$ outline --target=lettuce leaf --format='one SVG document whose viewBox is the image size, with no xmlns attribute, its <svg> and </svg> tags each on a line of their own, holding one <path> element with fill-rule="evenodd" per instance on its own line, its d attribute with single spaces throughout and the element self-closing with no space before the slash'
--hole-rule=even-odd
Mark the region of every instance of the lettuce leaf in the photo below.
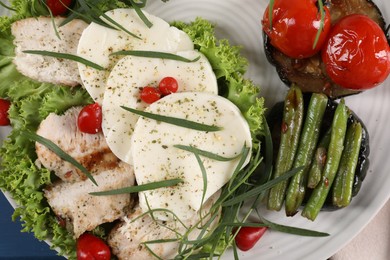
<svg viewBox="0 0 390 260">
<path fill-rule="evenodd" d="M 0 34 L 0 97 L 5 97 L 7 91 L 13 83 L 21 78 L 22 76 L 16 69 L 15 65 L 13 64 L 14 50 L 13 42 L 13 37 L 9 34 L 7 38 L 7 33 Z"/>
<path fill-rule="evenodd" d="M 42 188 L 52 182 L 52 174 L 46 169 L 37 167 L 34 162 L 36 158 L 35 148 L 35 144 L 21 134 L 23 129 L 36 130 L 40 122 L 51 112 L 62 113 L 74 105 L 83 105 L 93 102 L 86 91 L 80 88 L 72 88 L 61 86 L 56 86 L 49 84 L 39 84 L 25 79 L 16 84 L 18 88 L 12 89 L 10 98 L 14 98 L 9 115 L 13 126 L 13 130 L 8 138 L 4 143 L 0 151 L 0 155 L 2 159 L 0 177 L 0 188 L 9 191 L 16 202 L 20 207 L 16 208 L 13 217 L 14 219 L 19 217 L 23 223 L 23 232 L 33 232 L 37 239 L 42 240 L 50 239 L 53 247 L 59 249 L 61 255 L 66 255 L 75 260 L 75 241 L 70 233 L 64 228 L 60 226 L 47 203 L 43 195 Z M 28 92 L 29 87 L 33 87 Z"/>
<path fill-rule="evenodd" d="M 72 88 L 34 81 L 20 74 L 16 69 L 12 61 L 14 54 L 13 38 L 6 26 L 10 26 L 12 19 L 5 19 L 0 19 L 0 71 L 0 96 L 11 100 L 12 104 L 9 111 L 9 115 L 13 129 L 11 133 L 0 150 L 1 163 L 0 182 L 0 188 L 9 191 L 12 197 L 19 206 L 13 214 L 13 219 L 20 218 L 23 224 L 22 232 L 33 232 L 37 239 L 42 240 L 50 239 L 53 247 L 59 249 L 61 255 L 66 255 L 75 260 L 75 241 L 70 233 L 64 228 L 59 225 L 43 195 L 42 188 L 51 183 L 51 174 L 48 170 L 39 168 L 34 163 L 36 157 L 35 144 L 23 136 L 21 132 L 26 129 L 35 131 L 40 123 L 50 112 L 61 113 L 76 105 L 84 105 L 93 102 L 87 92 L 80 87 Z"/>
</svg>

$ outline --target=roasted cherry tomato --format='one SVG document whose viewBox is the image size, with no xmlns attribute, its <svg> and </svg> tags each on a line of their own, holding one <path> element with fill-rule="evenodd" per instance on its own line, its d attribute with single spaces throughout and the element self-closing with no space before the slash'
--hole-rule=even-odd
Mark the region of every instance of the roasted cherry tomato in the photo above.
<svg viewBox="0 0 390 260">
<path fill-rule="evenodd" d="M 247 251 L 251 249 L 256 244 L 266 231 L 268 227 L 242 227 L 239 231 L 235 238 L 235 242 L 237 247 L 242 251 Z"/>
<path fill-rule="evenodd" d="M 164 95 L 169 95 L 169 94 L 177 92 L 178 88 L 178 83 L 176 79 L 172 77 L 164 77 L 160 82 L 158 88 L 159 86 L 159 89 L 163 96 Z"/>
<path fill-rule="evenodd" d="M 145 86 L 141 91 L 141 92 L 140 96 L 142 101 L 149 104 L 153 103 L 161 98 L 162 94 L 160 90 L 157 88 L 149 86 Z"/>
<path fill-rule="evenodd" d="M 78 238 L 77 243 L 77 259 L 80 260 L 110 260 L 111 256 L 111 252 L 109 247 L 108 246 L 104 241 L 97 237 L 93 235 L 88 233 L 84 233 Z"/>
<path fill-rule="evenodd" d="M 78 122 L 78 127 L 81 132 L 92 134 L 96 134 L 102 130 L 101 126 L 102 124 L 102 111 L 101 107 L 98 103 L 94 103 L 86 106 L 81 110 L 79 114 L 77 124 Z"/>
<path fill-rule="evenodd" d="M 312 56 L 321 50 L 322 45 L 325 41 L 331 25 L 330 14 L 328 8 L 324 6 L 325 15 L 324 24 L 317 42 L 316 41 L 317 32 L 319 31 L 321 19 L 321 14 L 317 5 L 317 0 L 298 0 L 294 1 L 290 0 L 275 0 L 272 13 L 272 28 L 270 28 L 269 9 L 269 5 L 265 10 L 262 23 L 264 32 L 269 36 L 271 45 L 272 45 L 286 55 L 292 58 L 306 58 Z"/>
<path fill-rule="evenodd" d="M 59 16 L 64 15 L 69 11 L 68 8 L 72 5 L 72 1 L 74 0 L 46 0 L 46 4 L 47 6 L 50 10 L 53 16 Z"/>
<path fill-rule="evenodd" d="M 329 38 L 322 51 L 322 59 L 326 67 L 326 71 L 330 78 L 337 84 L 345 88 L 351 89 L 362 90 L 372 88 L 385 80 L 390 72 L 390 50 L 388 42 L 382 29 L 373 21 L 368 16 L 354 14 L 343 18 L 333 26 L 329 34 Z"/>
<path fill-rule="evenodd" d="M 8 112 L 11 104 L 10 101 L 4 99 L 0 99 L 0 126 L 5 126 L 10 125 L 10 121 L 8 116 Z"/>
</svg>

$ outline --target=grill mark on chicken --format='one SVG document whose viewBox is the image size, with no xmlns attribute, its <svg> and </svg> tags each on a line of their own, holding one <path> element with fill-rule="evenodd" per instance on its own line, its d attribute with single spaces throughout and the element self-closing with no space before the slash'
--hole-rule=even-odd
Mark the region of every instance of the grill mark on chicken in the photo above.
<svg viewBox="0 0 390 260">
<path fill-rule="evenodd" d="M 107 170 L 95 175 L 95 179 L 99 186 L 94 185 L 90 180 L 81 181 L 73 183 L 59 181 L 53 185 L 49 186 L 44 189 L 44 194 L 50 206 L 63 226 L 73 233 L 75 238 L 77 238 L 86 231 L 90 231 L 101 224 L 114 221 L 124 216 L 129 210 L 132 204 L 132 196 L 129 194 L 125 194 L 106 196 L 95 196 L 88 194 L 91 192 L 103 191 L 121 188 L 134 185 L 135 179 L 133 170 L 131 166 L 121 161 L 115 169 Z"/>
<path fill-rule="evenodd" d="M 52 141 L 57 145 L 65 152 L 75 159 L 94 175 L 103 171 L 117 168 L 120 161 L 111 151 L 108 146 L 102 133 L 92 134 L 82 133 L 77 126 L 77 117 L 82 107 L 73 107 L 65 112 L 64 115 L 58 115 L 51 113 L 46 119 L 42 121 L 38 129 L 37 134 Z M 87 179 L 86 175 L 73 165 L 63 160 L 50 150 L 40 143 L 36 143 L 36 151 L 38 158 L 37 163 L 52 171 L 61 179 L 68 182 L 74 182 Z"/>
</svg>

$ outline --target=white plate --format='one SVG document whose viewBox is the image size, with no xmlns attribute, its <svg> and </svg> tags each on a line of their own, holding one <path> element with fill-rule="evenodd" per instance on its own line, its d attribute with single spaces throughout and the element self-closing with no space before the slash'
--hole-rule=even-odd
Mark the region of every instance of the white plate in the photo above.
<svg viewBox="0 0 390 260">
<path fill-rule="evenodd" d="M 274 222 L 327 232 L 332 235 L 325 238 L 316 238 L 295 236 L 271 231 L 267 232 L 255 248 L 246 253 L 240 253 L 240 259 L 249 259 L 260 258 L 264 260 L 275 259 L 327 259 L 348 243 L 376 214 L 390 197 L 390 176 L 387 172 L 390 168 L 390 161 L 387 156 L 390 151 L 390 136 L 387 131 L 390 127 L 390 121 L 387 116 L 390 111 L 390 78 L 381 86 L 367 92 L 346 99 L 347 105 L 354 110 L 365 123 L 370 135 L 370 168 L 361 190 L 350 206 L 344 209 L 333 212 L 321 212 L 315 222 L 309 221 L 299 215 L 288 218 L 283 213 L 273 213 L 263 210 L 262 215 Z M 262 94 L 266 99 L 266 104 L 269 108 L 273 103 L 282 99 L 288 89 L 281 82 L 274 69 L 266 60 L 263 50 L 261 28 L 261 18 L 268 1 L 250 0 L 171 0 L 166 3 L 149 0 L 147 10 L 152 13 L 161 17 L 168 21 L 176 20 L 191 21 L 200 16 L 209 20 L 216 24 L 216 33 L 219 38 L 227 38 L 231 43 L 243 46 L 242 54 L 249 59 L 250 64 L 247 76 L 262 87 Z M 390 2 L 386 0 L 374 0 L 381 10 L 386 20 L 390 22 Z M 223 259 L 233 259 L 233 255 L 229 251 Z M 0 129 L 1 136 L 5 137 L 4 133 Z M 4 14 L 4 10 L 0 10 L 0 14 Z"/>
</svg>

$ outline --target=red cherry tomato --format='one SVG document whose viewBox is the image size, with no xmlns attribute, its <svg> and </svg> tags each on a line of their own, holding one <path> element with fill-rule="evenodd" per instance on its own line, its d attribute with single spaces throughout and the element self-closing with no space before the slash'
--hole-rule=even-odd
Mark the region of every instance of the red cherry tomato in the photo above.
<svg viewBox="0 0 390 260">
<path fill-rule="evenodd" d="M 84 233 L 78 238 L 77 243 L 77 259 L 80 260 L 110 260 L 111 256 L 110 248 L 108 246 L 104 241 L 97 237 L 93 235 L 88 233 Z"/>
<path fill-rule="evenodd" d="M 367 16 L 354 14 L 345 17 L 335 24 L 330 32 L 328 40 L 322 51 L 322 59 L 326 67 L 326 71 L 330 78 L 337 84 L 345 88 L 360 90 L 369 89 L 379 84 L 385 80 L 390 72 L 390 48 L 385 35 L 381 28 Z"/>
<path fill-rule="evenodd" d="M 141 91 L 141 95 L 140 96 L 142 101 L 143 101 L 149 104 L 153 103 L 161 98 L 162 94 L 160 90 L 157 88 L 149 86 L 145 86 Z"/>
<path fill-rule="evenodd" d="M 178 83 L 176 79 L 172 77 L 165 77 L 160 81 L 159 85 L 159 89 L 163 95 L 169 95 L 169 94 L 177 92 L 178 88 Z"/>
<path fill-rule="evenodd" d="M 314 45 L 317 33 L 320 27 L 321 14 L 317 5 L 317 0 L 298 0 L 294 1 L 290 0 L 275 0 L 272 13 L 272 28 L 270 28 L 269 9 L 269 5 L 265 10 L 262 23 L 264 32 L 269 36 L 271 45 L 272 45 L 286 55 L 292 58 L 306 58 L 312 56 L 321 50 L 322 45 L 325 41 L 331 25 L 330 14 L 328 8 L 324 5 L 325 14 L 324 25 L 317 43 Z"/>
<path fill-rule="evenodd" d="M 92 134 L 95 134 L 101 131 L 102 117 L 102 111 L 101 107 L 98 103 L 94 103 L 86 106 L 81 110 L 79 114 L 77 124 L 78 122 L 78 127 L 81 132 Z"/>
<path fill-rule="evenodd" d="M 72 1 L 74 0 L 46 0 L 46 4 L 52 13 L 53 16 L 59 16 L 64 15 L 69 11 L 68 8 L 72 5 Z"/>
<path fill-rule="evenodd" d="M 235 242 L 237 247 L 242 251 L 247 251 L 254 247 L 254 246 L 259 240 L 267 230 L 267 227 L 242 227 L 239 231 L 235 238 Z"/>
<path fill-rule="evenodd" d="M 0 126 L 5 126 L 10 125 L 10 121 L 8 116 L 8 112 L 11 104 L 10 101 L 4 99 L 0 99 Z"/>
</svg>

